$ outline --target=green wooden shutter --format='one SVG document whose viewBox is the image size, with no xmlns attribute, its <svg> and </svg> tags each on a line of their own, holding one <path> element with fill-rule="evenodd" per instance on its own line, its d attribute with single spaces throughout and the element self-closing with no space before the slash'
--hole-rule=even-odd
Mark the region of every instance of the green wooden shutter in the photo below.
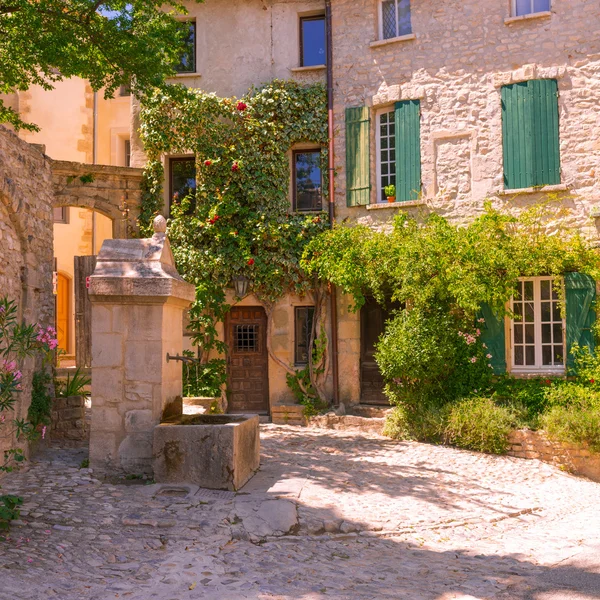
<svg viewBox="0 0 600 600">
<path fill-rule="evenodd" d="M 596 290 L 596 283 L 590 276 L 582 273 L 572 272 L 565 274 L 566 320 L 567 366 L 571 371 L 574 367 L 574 362 L 571 352 L 573 345 L 586 346 L 593 352 L 595 346 L 592 328 L 596 318 L 595 308 Z"/>
<path fill-rule="evenodd" d="M 370 199 L 370 113 L 368 107 L 348 107 L 345 112 L 346 140 L 346 188 L 347 206 L 369 205 Z"/>
<path fill-rule="evenodd" d="M 483 304 L 480 309 L 479 317 L 484 319 L 486 323 L 478 324 L 481 331 L 481 341 L 486 344 L 489 352 L 493 357 L 489 360 L 495 374 L 502 374 L 506 372 L 506 342 L 504 316 L 499 317 L 494 313 L 489 305 Z"/>
<path fill-rule="evenodd" d="M 402 201 L 418 200 L 421 189 L 421 163 L 420 140 L 420 100 L 409 100 L 395 103 L 395 147 L 396 169 L 396 201 Z"/>
<path fill-rule="evenodd" d="M 560 159 L 558 117 L 558 89 L 556 80 L 532 80 L 502 87 L 502 122 L 504 169 L 504 183 L 506 189 L 516 189 L 560 183 Z"/>
</svg>

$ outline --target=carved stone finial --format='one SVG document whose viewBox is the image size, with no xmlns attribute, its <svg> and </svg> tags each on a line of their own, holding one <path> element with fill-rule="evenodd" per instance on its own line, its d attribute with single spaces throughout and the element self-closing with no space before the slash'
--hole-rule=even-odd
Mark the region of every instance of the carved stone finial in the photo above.
<svg viewBox="0 0 600 600">
<path fill-rule="evenodd" d="M 153 224 L 154 232 L 157 233 L 165 233 L 166 231 L 167 226 L 167 222 L 164 216 L 160 215 L 159 215 L 154 218 Z"/>
</svg>

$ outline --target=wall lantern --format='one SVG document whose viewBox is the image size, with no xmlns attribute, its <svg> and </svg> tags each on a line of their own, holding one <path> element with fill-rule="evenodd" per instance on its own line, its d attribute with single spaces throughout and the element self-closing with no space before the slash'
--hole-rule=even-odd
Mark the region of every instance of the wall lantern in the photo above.
<svg viewBox="0 0 600 600">
<path fill-rule="evenodd" d="M 247 295 L 249 282 L 248 278 L 242 275 L 239 275 L 233 278 L 233 283 L 235 291 L 236 296 L 238 299 L 242 299 Z"/>
</svg>

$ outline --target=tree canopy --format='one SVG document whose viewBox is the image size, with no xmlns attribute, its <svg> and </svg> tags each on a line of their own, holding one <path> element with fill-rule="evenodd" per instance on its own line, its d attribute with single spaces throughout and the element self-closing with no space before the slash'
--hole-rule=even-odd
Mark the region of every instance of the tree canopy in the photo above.
<svg viewBox="0 0 600 600">
<path fill-rule="evenodd" d="M 34 84 L 50 90 L 56 82 L 75 76 L 87 79 L 95 91 L 104 88 L 104 97 L 112 97 L 119 86 L 129 84 L 137 95 L 143 95 L 151 88 L 163 86 L 166 78 L 174 73 L 174 69 L 184 49 L 184 42 L 189 30 L 178 19 L 187 12 L 183 4 L 175 0 L 171 0 L 166 4 L 161 0 L 0 0 L 0 94 L 7 94 L 15 90 L 25 91 Z M 0 123 L 7 122 L 18 128 L 36 129 L 34 124 L 23 122 L 19 115 L 0 99 Z"/>
</svg>

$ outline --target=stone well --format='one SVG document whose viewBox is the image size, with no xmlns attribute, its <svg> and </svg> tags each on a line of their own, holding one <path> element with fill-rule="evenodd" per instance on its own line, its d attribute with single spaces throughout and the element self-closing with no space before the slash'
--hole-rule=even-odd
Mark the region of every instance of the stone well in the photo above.
<svg viewBox="0 0 600 600">
<path fill-rule="evenodd" d="M 182 417 L 157 425 L 154 430 L 154 477 L 157 482 L 164 483 L 188 482 L 206 488 L 236 491 L 240 489 L 253 475 L 260 465 L 259 415 L 183 415 Z"/>
</svg>

